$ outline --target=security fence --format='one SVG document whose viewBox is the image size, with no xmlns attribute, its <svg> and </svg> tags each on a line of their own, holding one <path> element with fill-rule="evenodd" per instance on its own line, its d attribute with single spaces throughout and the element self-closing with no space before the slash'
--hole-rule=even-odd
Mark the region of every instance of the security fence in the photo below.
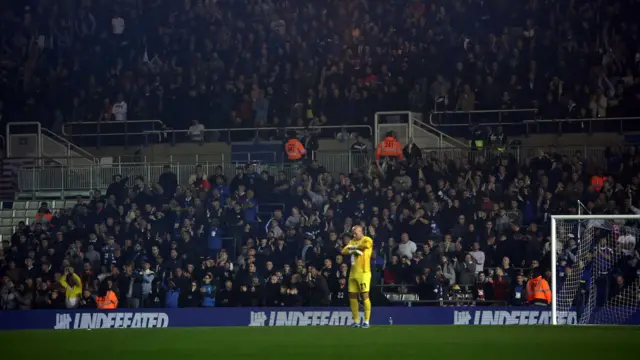
<svg viewBox="0 0 640 360">
<path fill-rule="evenodd" d="M 95 189 L 106 189 L 115 175 L 132 178 L 140 176 L 150 183 L 156 182 L 163 171 L 163 163 L 138 162 L 140 163 L 120 163 L 78 166 L 50 165 L 40 165 L 24 166 L 18 170 L 18 184 L 20 192 L 55 191 L 87 191 Z M 455 148 L 422 149 L 426 158 L 435 156 L 441 160 L 464 158 L 474 161 L 479 155 L 490 158 L 508 153 L 518 161 L 523 163 L 543 152 L 551 152 L 570 157 L 578 155 L 591 165 L 606 167 L 605 147 L 573 146 L 564 146 L 560 148 L 508 146 L 504 153 L 493 149 L 475 150 Z M 351 151 L 343 152 L 317 151 L 314 156 L 318 164 L 334 175 L 351 172 L 357 169 L 365 169 L 374 161 L 374 152 L 370 151 Z M 210 175 L 220 171 L 227 177 L 235 176 L 236 167 L 248 164 L 237 162 L 233 163 L 225 160 L 200 162 L 194 157 L 193 162 L 172 162 L 168 164 L 177 176 L 180 184 L 186 184 L 190 175 L 194 173 L 196 165 L 201 165 L 205 174 Z M 288 176 L 294 176 L 297 168 L 288 163 L 260 163 L 255 164 L 257 171 L 268 171 L 272 176 L 282 171 Z"/>
</svg>

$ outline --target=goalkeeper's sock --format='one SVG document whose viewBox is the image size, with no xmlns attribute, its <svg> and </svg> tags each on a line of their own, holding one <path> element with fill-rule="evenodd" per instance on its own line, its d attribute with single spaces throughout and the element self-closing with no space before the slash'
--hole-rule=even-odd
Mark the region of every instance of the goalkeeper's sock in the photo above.
<svg viewBox="0 0 640 360">
<path fill-rule="evenodd" d="M 371 312 L 371 302 L 369 298 L 363 300 L 364 314 L 364 322 L 367 324 L 369 324 Z"/>
<path fill-rule="evenodd" d="M 349 300 L 350 308 L 352 313 L 353 319 L 356 324 L 360 324 L 359 306 L 358 301 L 359 300 L 350 298 Z"/>
</svg>

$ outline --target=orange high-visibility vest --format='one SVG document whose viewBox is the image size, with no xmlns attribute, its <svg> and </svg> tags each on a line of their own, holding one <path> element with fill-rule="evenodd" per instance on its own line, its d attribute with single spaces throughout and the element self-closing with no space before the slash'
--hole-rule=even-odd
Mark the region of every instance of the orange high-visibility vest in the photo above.
<svg viewBox="0 0 640 360">
<path fill-rule="evenodd" d="M 395 157 L 401 159 L 399 160 L 404 160 L 404 157 L 402 153 L 402 146 L 399 141 L 398 141 L 393 137 L 387 137 L 377 145 L 376 152 L 376 160 L 380 160 L 380 158 L 385 157 Z"/>
<path fill-rule="evenodd" d="M 117 296 L 115 294 L 112 290 L 108 290 L 106 294 L 107 295 L 103 297 L 97 296 L 96 299 L 97 309 L 113 309 L 117 308 L 118 302 Z"/>
<path fill-rule="evenodd" d="M 551 291 L 548 282 L 540 276 L 532 279 L 527 282 L 527 301 L 530 302 L 545 302 L 550 305 L 551 301 Z"/>
<path fill-rule="evenodd" d="M 43 221 L 43 219 L 46 223 L 50 223 L 53 217 L 51 213 L 43 213 L 37 212 L 36 215 L 35 219 L 38 223 L 38 221 Z"/>
<path fill-rule="evenodd" d="M 595 175 L 591 178 L 591 184 L 596 191 L 601 191 L 607 178 Z"/>
<path fill-rule="evenodd" d="M 289 160 L 298 160 L 302 158 L 306 154 L 306 150 L 302 144 L 299 140 L 294 138 L 289 140 L 285 145 L 285 151 Z"/>
</svg>

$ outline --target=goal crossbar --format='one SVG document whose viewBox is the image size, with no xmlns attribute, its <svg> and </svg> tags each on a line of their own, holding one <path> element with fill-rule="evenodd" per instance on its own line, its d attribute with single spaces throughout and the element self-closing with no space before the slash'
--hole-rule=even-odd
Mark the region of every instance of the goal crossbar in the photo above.
<svg viewBox="0 0 640 360">
<path fill-rule="evenodd" d="M 551 288 L 553 299 L 551 306 L 551 321 L 552 325 L 558 325 L 557 318 L 557 284 L 558 280 L 557 275 L 557 220 L 608 220 L 612 221 L 619 220 L 640 220 L 640 215 L 634 215 L 626 214 L 624 215 L 551 215 L 551 269 L 552 275 Z"/>
</svg>

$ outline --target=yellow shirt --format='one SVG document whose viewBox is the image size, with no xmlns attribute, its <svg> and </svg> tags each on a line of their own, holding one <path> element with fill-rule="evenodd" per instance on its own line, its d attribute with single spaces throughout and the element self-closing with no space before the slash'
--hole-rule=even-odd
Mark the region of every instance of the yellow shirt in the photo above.
<svg viewBox="0 0 640 360">
<path fill-rule="evenodd" d="M 369 236 L 364 236 L 359 240 L 353 239 L 343 248 L 342 253 L 344 255 L 349 255 L 350 251 L 348 246 L 356 245 L 363 254 L 359 256 L 355 255 L 356 254 L 351 255 L 351 274 L 367 273 L 371 272 L 370 264 L 373 247 L 373 241 Z"/>
</svg>

